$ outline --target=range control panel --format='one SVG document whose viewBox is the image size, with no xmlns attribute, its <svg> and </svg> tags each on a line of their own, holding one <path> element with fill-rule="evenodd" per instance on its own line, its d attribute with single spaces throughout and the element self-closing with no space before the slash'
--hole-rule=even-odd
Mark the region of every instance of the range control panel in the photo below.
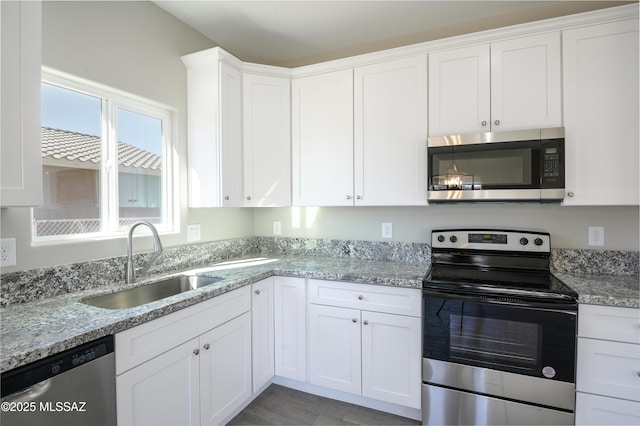
<svg viewBox="0 0 640 426">
<path fill-rule="evenodd" d="M 449 229 L 445 230 L 432 230 L 432 248 L 476 250 L 515 251 L 538 252 L 546 253 L 550 252 L 550 235 L 544 232 L 504 230 L 474 229 Z"/>
</svg>

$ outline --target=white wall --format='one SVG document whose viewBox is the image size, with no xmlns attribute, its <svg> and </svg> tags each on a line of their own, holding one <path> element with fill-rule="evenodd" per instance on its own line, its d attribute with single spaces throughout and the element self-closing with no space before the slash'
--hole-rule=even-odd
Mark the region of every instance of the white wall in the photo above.
<svg viewBox="0 0 640 426">
<path fill-rule="evenodd" d="M 69 2 L 43 1 L 42 6 L 42 61 L 43 65 L 105 85 L 141 96 L 177 109 L 178 113 L 179 162 L 182 169 L 179 179 L 178 203 L 182 216 L 180 233 L 161 237 L 166 247 L 186 244 L 186 226 L 190 223 L 200 223 L 202 227 L 202 240 L 207 241 L 253 235 L 253 215 L 251 209 L 221 209 L 187 210 L 186 139 L 186 70 L 179 56 L 215 46 L 212 42 L 150 2 L 112 1 L 73 1 Z M 17 267 L 3 268 L 2 273 L 117 256 L 126 254 L 126 239 L 122 238 L 49 246 L 31 247 L 30 208 L 9 208 L 1 210 L 1 234 L 3 238 L 17 238 Z M 135 251 L 148 250 L 151 246 L 149 238 L 134 242 Z"/>
<path fill-rule="evenodd" d="M 453 205 L 433 205 L 425 207 L 315 207 L 254 209 L 254 227 L 256 235 L 272 236 L 273 221 L 280 221 L 282 225 L 282 236 L 336 239 L 375 240 L 384 241 L 381 237 L 381 223 L 390 221 L 393 226 L 393 241 L 410 242 L 429 242 L 431 229 L 441 227 L 487 227 L 529 229 L 548 231 L 552 236 L 552 247 L 639 251 L 639 209 L 635 207 L 565 207 L 558 205 L 522 204 L 457 204 Z M 588 247 L 588 226 L 605 226 L 605 247 Z"/>
</svg>

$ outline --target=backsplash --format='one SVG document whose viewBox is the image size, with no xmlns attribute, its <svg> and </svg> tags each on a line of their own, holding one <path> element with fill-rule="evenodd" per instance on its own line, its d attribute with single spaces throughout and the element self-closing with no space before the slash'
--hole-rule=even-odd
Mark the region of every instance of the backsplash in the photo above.
<svg viewBox="0 0 640 426">
<path fill-rule="evenodd" d="M 415 243 L 271 237 L 251 237 L 166 248 L 161 254 L 143 253 L 134 256 L 136 266 L 148 264 L 147 269 L 137 273 L 139 278 L 209 265 L 230 259 L 252 255 L 300 256 L 305 257 L 311 256 L 424 263 L 427 272 L 430 256 L 430 245 L 421 243 Z M 113 258 L 10 273 L 0 275 L 0 307 L 40 300 L 58 295 L 124 282 L 126 255 Z M 636 275 L 640 272 L 639 252 L 553 249 L 551 255 L 552 270 L 560 272 L 595 275 Z"/>
</svg>

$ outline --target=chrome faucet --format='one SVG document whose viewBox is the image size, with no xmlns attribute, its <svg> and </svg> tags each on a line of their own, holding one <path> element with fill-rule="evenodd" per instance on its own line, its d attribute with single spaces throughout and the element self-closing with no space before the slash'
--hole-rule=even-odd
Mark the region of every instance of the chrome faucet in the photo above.
<svg viewBox="0 0 640 426">
<path fill-rule="evenodd" d="M 126 267 L 126 273 L 125 280 L 127 284 L 133 283 L 135 279 L 134 272 L 134 266 L 132 250 L 132 240 L 133 232 L 136 227 L 140 225 L 146 225 L 151 231 L 153 235 L 153 253 L 162 252 L 162 247 L 158 233 L 156 229 L 153 224 L 146 220 L 141 220 L 134 223 L 130 228 L 128 234 L 127 262 Z"/>
</svg>

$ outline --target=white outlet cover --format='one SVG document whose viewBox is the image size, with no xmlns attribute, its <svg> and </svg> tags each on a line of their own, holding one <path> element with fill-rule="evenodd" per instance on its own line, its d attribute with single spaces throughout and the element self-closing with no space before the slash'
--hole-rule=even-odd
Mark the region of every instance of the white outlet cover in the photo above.
<svg viewBox="0 0 640 426">
<path fill-rule="evenodd" d="M 279 221 L 274 221 L 273 224 L 273 235 L 281 235 L 282 230 L 281 229 L 281 222 Z"/>
<path fill-rule="evenodd" d="M 201 237 L 201 228 L 200 224 L 192 224 L 187 226 L 187 242 L 191 242 L 200 241 Z"/>
<path fill-rule="evenodd" d="M 604 227 L 600 226 L 589 226 L 588 231 L 588 242 L 589 246 L 604 246 L 605 237 L 604 232 Z"/>
<path fill-rule="evenodd" d="M 16 242 L 15 238 L 0 239 L 0 266 L 3 267 L 15 266 L 17 263 L 16 246 Z"/>
<path fill-rule="evenodd" d="M 381 237 L 391 239 L 392 237 L 392 223 L 382 223 Z"/>
</svg>

